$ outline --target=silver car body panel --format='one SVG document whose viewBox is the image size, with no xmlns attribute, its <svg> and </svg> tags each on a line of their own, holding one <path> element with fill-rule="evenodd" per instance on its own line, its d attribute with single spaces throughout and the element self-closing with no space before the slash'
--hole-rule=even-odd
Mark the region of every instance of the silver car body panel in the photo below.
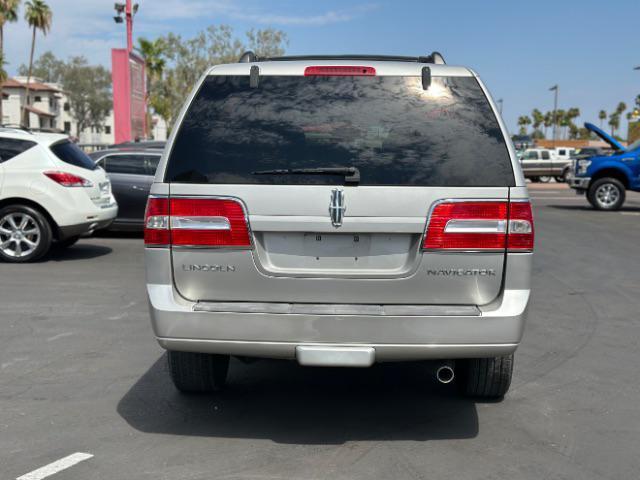
<svg viewBox="0 0 640 480">
<path fill-rule="evenodd" d="M 521 340 L 529 297 L 532 254 L 495 252 L 423 252 L 420 247 L 430 209 L 439 201 L 450 199 L 489 200 L 527 200 L 529 194 L 508 132 L 486 87 L 478 80 L 496 116 L 509 150 L 516 186 L 508 188 L 344 186 L 347 209 L 339 229 L 332 225 L 328 209 L 334 185 L 221 185 L 163 183 L 164 173 L 178 127 L 173 129 L 150 192 L 158 196 L 226 197 L 240 200 L 245 208 L 253 243 L 253 249 L 146 248 L 147 285 L 153 329 L 161 347 L 175 350 L 296 359 L 303 364 L 317 364 L 323 352 L 338 365 L 346 358 L 355 358 L 364 365 L 374 361 L 495 356 L 513 352 Z M 353 65 L 355 61 L 287 61 L 213 66 L 206 75 L 249 75 L 250 66 L 257 65 L 261 75 L 302 75 L 306 65 Z M 422 65 L 405 62 L 365 62 L 380 75 L 420 75 Z M 432 76 L 477 76 L 470 68 L 430 64 Z M 179 126 L 199 87 L 197 85 L 176 120 Z M 359 236 L 357 247 L 348 239 Z"/>
</svg>

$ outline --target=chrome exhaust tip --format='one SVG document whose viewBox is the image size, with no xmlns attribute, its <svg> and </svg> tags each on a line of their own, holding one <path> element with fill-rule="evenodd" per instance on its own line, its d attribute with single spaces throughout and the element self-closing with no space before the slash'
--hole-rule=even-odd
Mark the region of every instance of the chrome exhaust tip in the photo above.
<svg viewBox="0 0 640 480">
<path fill-rule="evenodd" d="M 451 365 L 441 365 L 436 371 L 436 377 L 439 383 L 444 384 L 449 384 L 454 380 L 455 376 L 454 370 Z"/>
</svg>

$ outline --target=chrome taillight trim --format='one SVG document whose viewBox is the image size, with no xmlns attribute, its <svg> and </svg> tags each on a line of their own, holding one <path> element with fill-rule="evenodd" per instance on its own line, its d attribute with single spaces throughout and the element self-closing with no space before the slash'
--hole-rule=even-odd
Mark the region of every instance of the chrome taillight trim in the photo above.
<svg viewBox="0 0 640 480">
<path fill-rule="evenodd" d="M 171 230 L 205 230 L 222 231 L 231 230 L 231 225 L 227 217 L 219 216 L 169 216 L 169 225 Z"/>
<path fill-rule="evenodd" d="M 463 219 L 452 219 L 447 222 L 444 231 L 446 233 L 486 233 L 490 234 L 501 233 L 506 233 L 507 229 L 507 220 Z"/>
<path fill-rule="evenodd" d="M 249 219 L 247 206 L 240 198 L 231 196 L 211 195 L 190 195 L 171 194 L 171 195 L 162 197 L 169 199 L 169 206 L 172 199 L 183 199 L 206 200 L 212 199 L 215 200 L 229 200 L 237 202 L 242 208 L 244 218 L 247 228 L 247 232 L 249 237 L 250 245 L 246 246 L 225 246 L 195 245 L 175 245 L 171 244 L 169 247 L 175 250 L 204 250 L 208 249 L 215 250 L 253 250 L 255 247 L 254 237 Z M 218 218 L 224 218 L 228 221 L 225 217 L 216 217 Z"/>
</svg>

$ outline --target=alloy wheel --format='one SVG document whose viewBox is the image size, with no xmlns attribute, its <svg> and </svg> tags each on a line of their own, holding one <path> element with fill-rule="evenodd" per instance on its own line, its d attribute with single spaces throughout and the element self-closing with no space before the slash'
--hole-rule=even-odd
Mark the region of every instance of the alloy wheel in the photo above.
<svg viewBox="0 0 640 480">
<path fill-rule="evenodd" d="M 25 257 L 30 255 L 38 248 L 41 238 L 41 231 L 39 226 L 35 219 L 29 214 L 21 212 L 14 212 L 6 215 L 0 219 L 0 251 L 8 257 L 17 258 Z"/>
<path fill-rule="evenodd" d="M 613 184 L 609 183 L 605 183 L 597 188 L 595 195 L 597 201 L 602 208 L 610 208 L 617 203 L 620 197 L 620 192 L 617 186 Z"/>
</svg>

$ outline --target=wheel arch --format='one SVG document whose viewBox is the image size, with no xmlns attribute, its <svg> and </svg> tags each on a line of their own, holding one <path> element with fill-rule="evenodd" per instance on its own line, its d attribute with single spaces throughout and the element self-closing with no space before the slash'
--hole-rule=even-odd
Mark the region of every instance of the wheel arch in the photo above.
<svg viewBox="0 0 640 480">
<path fill-rule="evenodd" d="M 9 205 L 16 205 L 16 204 L 28 206 L 38 211 L 45 216 L 51 227 L 52 232 L 54 240 L 60 240 L 60 228 L 51 215 L 42 205 L 32 200 L 26 198 L 20 197 L 8 197 L 0 200 L 0 208 L 3 208 Z"/>
<path fill-rule="evenodd" d="M 630 183 L 627 173 L 620 169 L 611 167 L 607 167 L 599 170 L 591 177 L 590 185 L 593 185 L 594 182 L 602 178 L 610 177 L 618 180 L 624 185 L 625 189 L 629 189 Z"/>
</svg>

